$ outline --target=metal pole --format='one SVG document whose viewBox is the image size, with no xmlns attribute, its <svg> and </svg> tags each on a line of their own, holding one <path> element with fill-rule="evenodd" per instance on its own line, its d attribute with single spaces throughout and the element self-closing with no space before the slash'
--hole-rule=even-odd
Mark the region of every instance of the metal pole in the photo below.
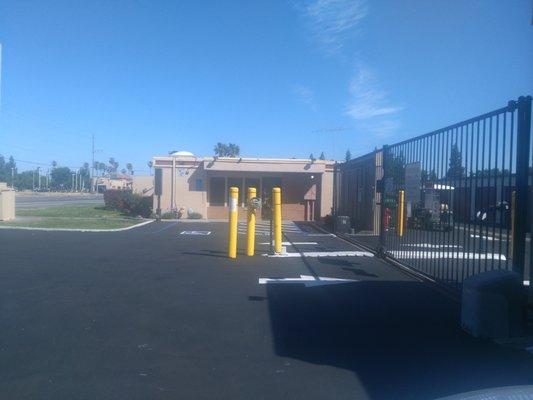
<svg viewBox="0 0 533 400">
<path fill-rule="evenodd" d="M 516 169 L 516 214 L 520 217 L 515 219 L 514 229 L 515 237 L 513 238 L 512 249 L 513 258 L 512 262 L 514 271 L 523 276 L 524 275 L 525 261 L 526 237 L 528 218 L 528 189 L 529 159 L 531 128 L 531 108 L 532 100 L 531 96 L 523 97 L 518 98 L 517 107 L 517 146 Z"/>
<path fill-rule="evenodd" d="M 248 206 L 247 237 L 247 256 L 253 256 L 255 251 L 255 235 L 256 213 L 256 209 L 252 205 L 251 200 L 256 197 L 256 188 L 250 187 L 248 190 Z"/>
<path fill-rule="evenodd" d="M 404 232 L 404 203 L 405 195 L 404 190 L 399 190 L 399 195 L 398 204 L 397 215 L 398 219 L 397 224 L 398 228 L 398 232 L 397 232 L 399 236 L 403 236 Z"/>
<path fill-rule="evenodd" d="M 272 190 L 273 205 L 274 217 L 274 251 L 278 254 L 282 252 L 282 231 L 281 200 L 281 189 L 278 187 L 274 187 Z"/>
<path fill-rule="evenodd" d="M 270 213 L 270 217 L 269 221 L 270 225 L 269 227 L 270 231 L 269 230 L 270 234 L 269 249 L 270 254 L 273 254 L 273 210 L 271 205 Z"/>
<path fill-rule="evenodd" d="M 228 250 L 228 257 L 236 260 L 237 254 L 237 241 L 238 209 L 238 194 L 239 190 L 238 187 L 230 187 L 229 210 L 229 227 Z"/>
<path fill-rule="evenodd" d="M 94 178 L 94 172 L 95 156 L 94 137 L 94 133 L 92 136 L 92 155 L 91 174 L 91 178 L 90 191 L 91 193 L 94 191 L 93 188 L 92 181 Z"/>
</svg>

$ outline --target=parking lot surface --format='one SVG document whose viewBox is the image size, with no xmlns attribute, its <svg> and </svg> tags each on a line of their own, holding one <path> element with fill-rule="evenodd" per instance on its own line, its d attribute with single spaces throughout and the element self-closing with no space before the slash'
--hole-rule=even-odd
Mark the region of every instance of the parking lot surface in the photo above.
<svg viewBox="0 0 533 400">
<path fill-rule="evenodd" d="M 268 234 L 257 234 L 257 255 L 244 257 L 245 233 L 239 234 L 239 255 L 237 261 L 226 258 L 226 223 L 158 222 L 124 232 L 96 233 L 48 232 L 1 230 L 0 293 L 1 320 L 0 335 L 0 399 L 410 399 L 430 399 L 465 391 L 505 385 L 533 384 L 533 355 L 470 337 L 459 329 L 459 305 L 438 291 L 351 244 L 306 225 L 285 224 L 285 244 L 289 256 L 268 257 Z"/>
</svg>

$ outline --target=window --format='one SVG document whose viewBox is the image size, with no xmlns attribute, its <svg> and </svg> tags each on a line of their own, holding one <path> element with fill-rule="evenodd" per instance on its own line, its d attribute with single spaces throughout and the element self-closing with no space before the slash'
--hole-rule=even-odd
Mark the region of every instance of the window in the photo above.
<svg viewBox="0 0 533 400">
<path fill-rule="evenodd" d="M 208 196 L 210 205 L 224 205 L 225 201 L 225 179 L 222 177 L 214 177 L 210 179 Z"/>
<path fill-rule="evenodd" d="M 203 191 L 204 189 L 204 183 L 202 179 L 196 179 L 195 182 L 195 191 Z"/>
</svg>

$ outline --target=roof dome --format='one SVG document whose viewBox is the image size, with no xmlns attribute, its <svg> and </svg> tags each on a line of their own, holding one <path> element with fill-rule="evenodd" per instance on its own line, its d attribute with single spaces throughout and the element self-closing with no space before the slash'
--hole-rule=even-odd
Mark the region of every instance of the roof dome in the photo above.
<svg viewBox="0 0 533 400">
<path fill-rule="evenodd" d="M 171 156 L 185 156 L 194 157 L 194 154 L 188 151 L 175 151 L 170 153 Z"/>
</svg>

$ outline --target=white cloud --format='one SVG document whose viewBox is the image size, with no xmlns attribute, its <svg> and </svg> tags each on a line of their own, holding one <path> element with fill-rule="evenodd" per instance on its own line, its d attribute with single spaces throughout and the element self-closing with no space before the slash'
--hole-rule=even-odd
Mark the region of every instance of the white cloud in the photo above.
<svg viewBox="0 0 533 400">
<path fill-rule="evenodd" d="M 366 0 L 316 0 L 305 6 L 305 15 L 310 25 L 310 27 L 315 37 L 328 52 L 335 53 L 341 49 L 348 34 L 353 32 L 360 22 L 367 14 Z"/>
<path fill-rule="evenodd" d="M 351 97 L 346 110 L 346 114 L 355 120 L 359 127 L 381 137 L 391 136 L 399 127 L 400 123 L 396 115 L 403 109 L 401 107 L 392 105 L 390 103 L 387 92 L 382 89 L 374 74 L 368 69 L 364 67 L 359 67 L 351 80 L 349 87 L 349 91 Z"/>
<path fill-rule="evenodd" d="M 294 85 L 293 87 L 293 91 L 297 97 L 299 101 L 300 101 L 308 106 L 314 111 L 318 110 L 317 109 L 314 99 L 314 93 L 312 89 L 306 86 L 300 85 Z"/>
</svg>

